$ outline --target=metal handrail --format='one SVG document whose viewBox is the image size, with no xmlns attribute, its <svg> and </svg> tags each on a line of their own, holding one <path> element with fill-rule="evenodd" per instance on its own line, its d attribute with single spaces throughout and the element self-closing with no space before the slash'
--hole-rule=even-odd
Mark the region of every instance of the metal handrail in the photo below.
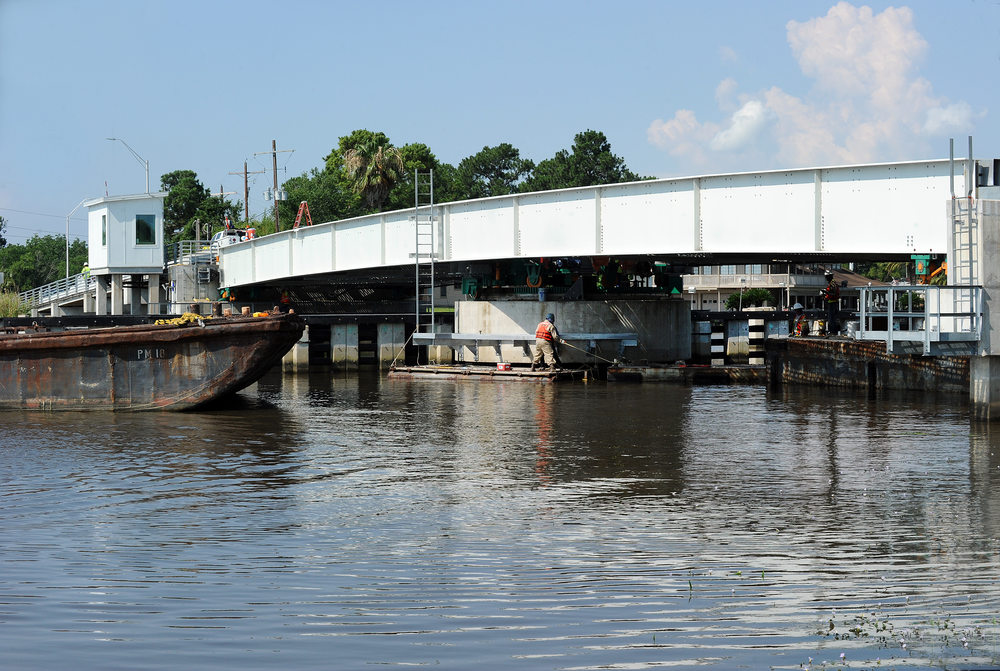
<svg viewBox="0 0 1000 671">
<path fill-rule="evenodd" d="M 165 253 L 166 264 L 171 265 L 187 263 L 193 258 L 200 260 L 203 256 L 208 261 L 216 255 L 212 253 L 211 244 L 210 240 L 197 241 L 191 240 L 182 240 L 166 246 Z"/>
<path fill-rule="evenodd" d="M 36 288 L 19 293 L 19 297 L 22 302 L 35 305 L 42 304 L 50 300 L 86 292 L 88 290 L 96 287 L 96 279 L 88 274 L 80 273 Z"/>
<path fill-rule="evenodd" d="M 892 351 L 895 342 L 922 342 L 924 355 L 931 353 L 932 343 L 944 341 L 978 341 L 981 335 L 983 312 L 983 287 L 975 286 L 897 285 L 881 287 L 861 287 L 860 292 L 860 316 L 858 340 L 885 340 L 888 351 Z"/>
</svg>

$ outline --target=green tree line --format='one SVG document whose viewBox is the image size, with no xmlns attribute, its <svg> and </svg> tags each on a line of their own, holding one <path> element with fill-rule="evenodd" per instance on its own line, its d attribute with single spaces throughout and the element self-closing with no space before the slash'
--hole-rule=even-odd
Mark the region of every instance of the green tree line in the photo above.
<svg viewBox="0 0 1000 671">
<path fill-rule="evenodd" d="M 65 277 L 66 273 L 66 242 L 64 236 L 51 234 L 33 236 L 23 244 L 8 244 L 3 234 L 6 224 L 5 220 L 0 216 L 0 269 L 5 275 L 0 291 L 7 292 L 18 292 L 41 286 Z M 75 239 L 70 242 L 69 249 L 70 274 L 78 273 L 88 257 L 87 244 L 84 240 Z"/>
<path fill-rule="evenodd" d="M 307 201 L 314 222 L 334 221 L 377 212 L 414 207 L 414 172 L 434 172 L 434 199 L 436 203 L 553 189 L 615 183 L 645 179 L 628 169 L 623 159 L 613 153 L 604 133 L 592 130 L 577 133 L 571 146 L 538 163 L 522 157 L 518 149 L 507 142 L 485 147 L 454 166 L 439 161 L 427 144 L 413 143 L 397 147 L 383 132 L 359 129 L 339 138 L 338 144 L 324 158 L 324 164 L 282 183 L 288 198 L 278 204 L 278 217 L 283 229 L 291 226 L 301 201 Z M 218 231 L 226 215 L 235 223 L 242 219 L 241 203 L 234 204 L 210 194 L 192 170 L 170 172 L 161 178 L 162 189 L 168 192 L 163 206 L 167 242 L 195 238 L 194 225 L 207 223 Z M 275 231 L 273 215 L 268 212 L 259 220 L 241 224 L 254 226 L 261 236 Z"/>
</svg>

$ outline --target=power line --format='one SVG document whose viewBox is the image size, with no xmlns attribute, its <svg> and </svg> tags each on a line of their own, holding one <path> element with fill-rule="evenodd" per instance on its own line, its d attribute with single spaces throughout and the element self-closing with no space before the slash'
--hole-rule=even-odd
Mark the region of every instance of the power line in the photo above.
<svg viewBox="0 0 1000 671">
<path fill-rule="evenodd" d="M 22 210 L 12 208 L 0 207 L 0 210 L 5 211 L 31 215 L 57 218 L 61 220 L 65 220 L 65 215 L 57 215 L 46 213 Z M 79 218 L 75 218 L 76 221 L 88 221 L 85 219 Z"/>
</svg>

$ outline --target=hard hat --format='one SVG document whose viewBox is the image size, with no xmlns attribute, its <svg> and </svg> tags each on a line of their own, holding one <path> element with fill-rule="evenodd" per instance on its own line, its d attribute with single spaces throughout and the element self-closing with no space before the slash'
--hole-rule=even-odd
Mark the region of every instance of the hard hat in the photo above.
<svg viewBox="0 0 1000 671">
<path fill-rule="evenodd" d="M 797 302 L 792 306 L 793 308 L 793 310 L 802 310 L 803 308 L 802 304 Z"/>
<path fill-rule="evenodd" d="M 554 322 L 554 315 L 553 313 L 549 313 L 547 314 L 546 314 L 545 318 L 547 321 Z"/>
<path fill-rule="evenodd" d="M 824 274 L 824 277 L 827 278 L 831 278 L 834 276 L 833 275 L 832 271 L 827 270 Z"/>
</svg>

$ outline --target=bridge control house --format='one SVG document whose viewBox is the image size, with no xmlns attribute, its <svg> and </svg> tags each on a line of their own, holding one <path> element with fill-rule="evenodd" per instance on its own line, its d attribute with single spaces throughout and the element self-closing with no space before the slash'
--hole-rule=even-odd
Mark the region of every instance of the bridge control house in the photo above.
<svg viewBox="0 0 1000 671">
<path fill-rule="evenodd" d="M 164 268 L 164 245 L 163 202 L 166 192 L 148 194 L 100 197 L 83 203 L 88 209 L 88 260 L 91 277 L 97 282 L 95 295 L 87 294 L 88 302 L 94 301 L 94 306 L 84 305 L 84 312 L 98 314 L 160 314 L 160 278 Z"/>
</svg>

